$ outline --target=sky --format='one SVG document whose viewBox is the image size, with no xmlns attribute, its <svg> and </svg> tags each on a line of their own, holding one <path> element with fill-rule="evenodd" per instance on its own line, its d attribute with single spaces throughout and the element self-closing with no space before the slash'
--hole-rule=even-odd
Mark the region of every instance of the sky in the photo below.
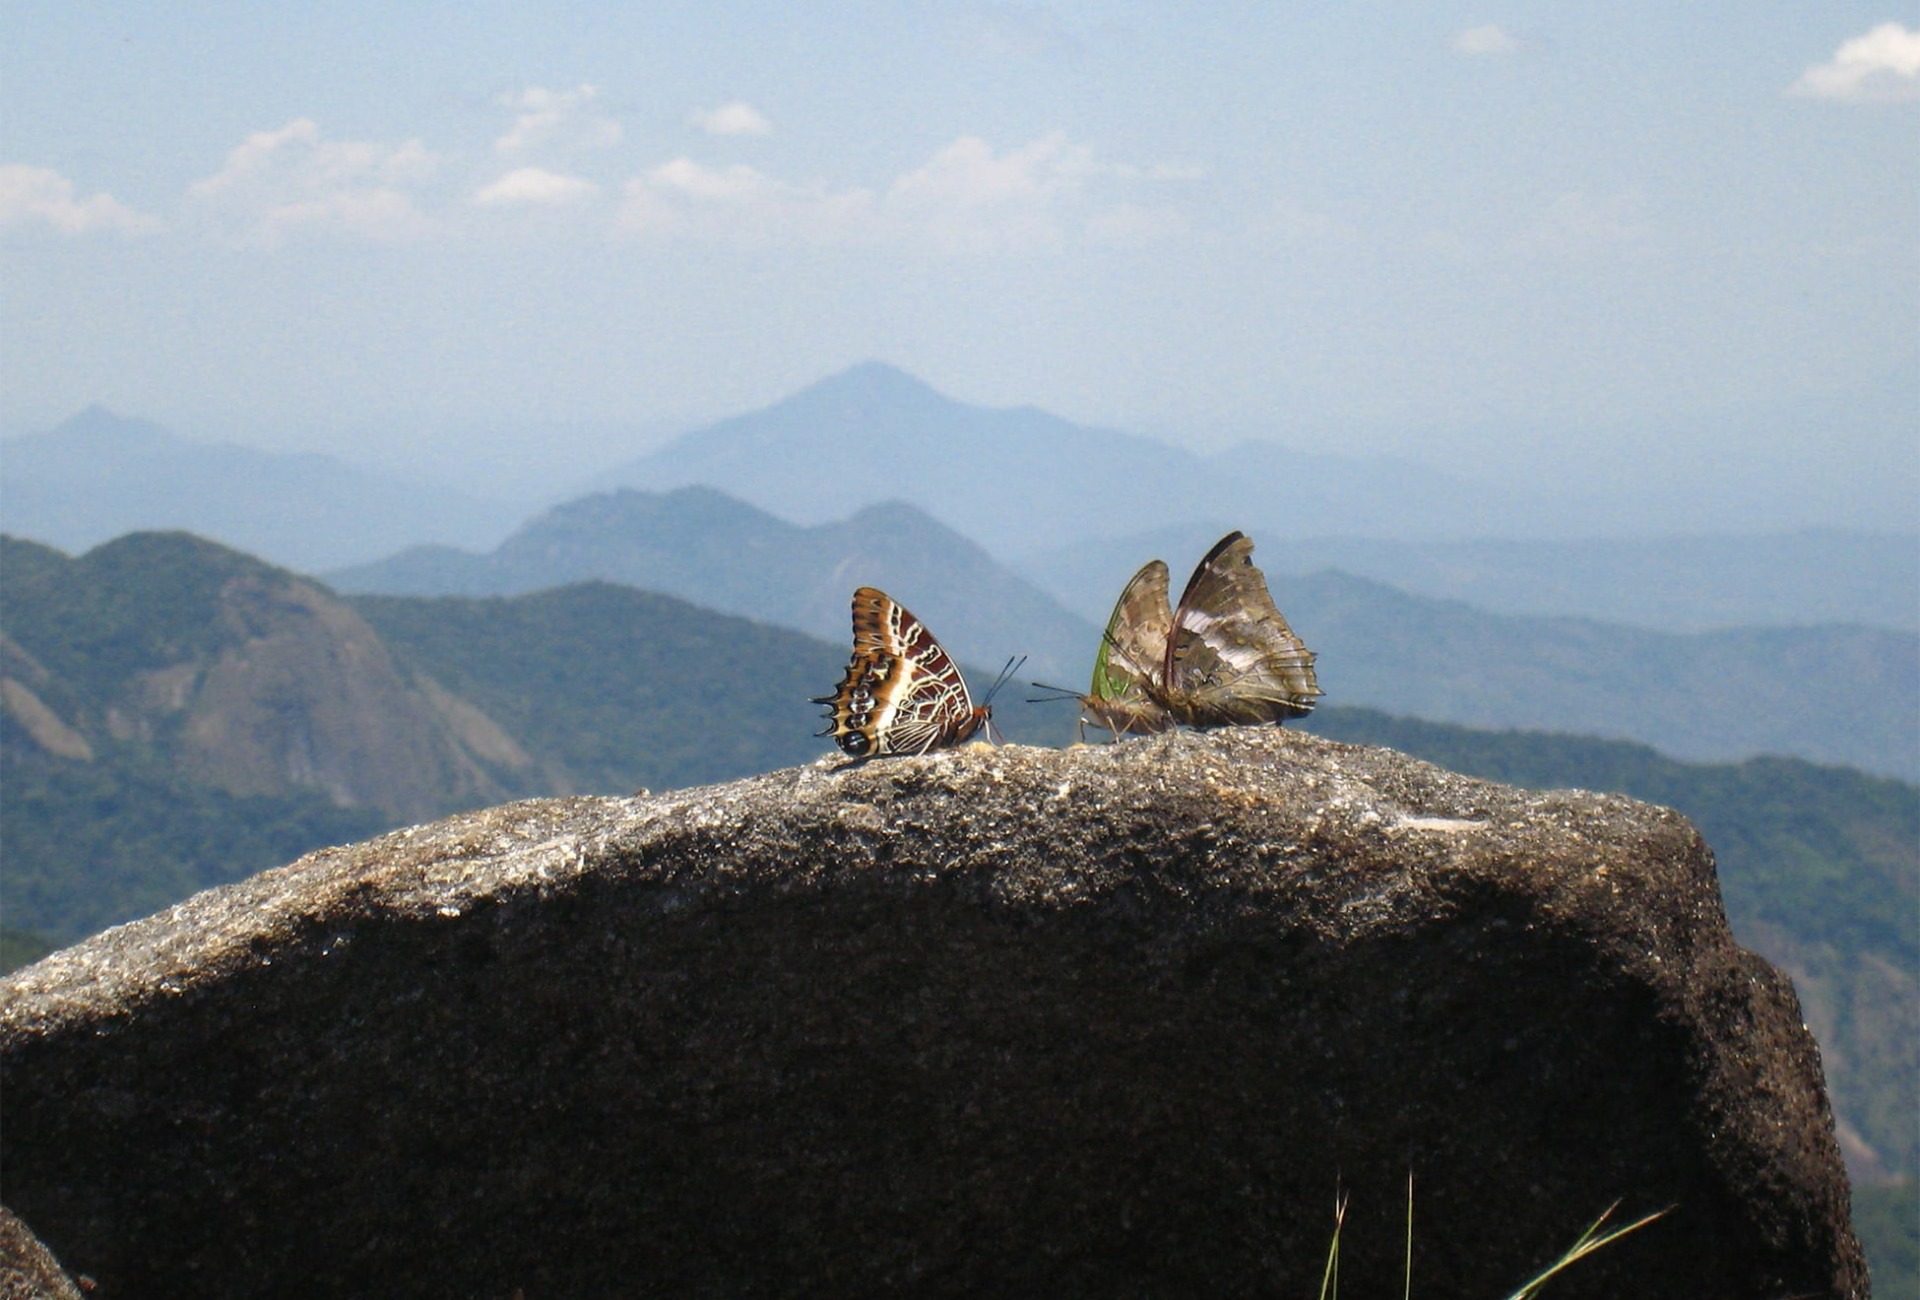
<svg viewBox="0 0 1920 1300">
<path fill-rule="evenodd" d="M 966 3 L 339 3 L 299 6 L 4 0 L 0 76 L 0 432 L 45 429 L 93 402 L 197 436 L 302 450 L 479 484 L 611 464 L 679 429 L 766 404 L 860 360 L 883 359 L 970 403 L 1027 406 L 1212 451 L 1257 436 L 1318 453 L 1408 456 L 1464 474 L 1699 473 L 1750 452 L 1844 482 L 1908 453 L 1920 416 L 1907 402 L 1920 324 L 1920 6 L 1877 3 L 1378 4 Z"/>
</svg>

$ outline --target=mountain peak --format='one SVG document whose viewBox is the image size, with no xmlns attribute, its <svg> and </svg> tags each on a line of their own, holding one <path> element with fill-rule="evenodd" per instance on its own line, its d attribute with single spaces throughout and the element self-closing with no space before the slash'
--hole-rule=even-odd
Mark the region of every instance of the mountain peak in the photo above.
<svg viewBox="0 0 1920 1300">
<path fill-rule="evenodd" d="M 110 450 L 123 454 L 138 452 L 156 452 L 179 448 L 188 441 L 155 422 L 122 415 L 94 402 L 41 434 L 24 436 L 36 438 L 47 444 L 73 449 Z"/>
<path fill-rule="evenodd" d="M 852 405 L 863 407 L 936 404 L 951 405 L 952 401 L 921 379 L 886 362 L 870 359 L 818 381 L 776 405 L 781 406 L 792 404 L 814 405 L 826 403 Z"/>
</svg>

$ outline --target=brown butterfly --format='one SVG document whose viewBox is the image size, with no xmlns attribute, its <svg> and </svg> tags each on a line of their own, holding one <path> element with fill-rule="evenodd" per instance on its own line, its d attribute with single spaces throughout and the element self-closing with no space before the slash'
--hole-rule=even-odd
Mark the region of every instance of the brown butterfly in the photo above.
<svg viewBox="0 0 1920 1300">
<path fill-rule="evenodd" d="M 1314 669 L 1315 659 L 1274 604 L 1262 572 L 1251 561 L 1254 543 L 1236 530 L 1220 540 L 1195 569 L 1173 615 L 1155 699 L 1179 721 L 1195 727 L 1274 722 L 1308 714 L 1321 694 Z"/>
<path fill-rule="evenodd" d="M 990 724 L 992 689 L 982 704 L 975 707 L 958 667 L 928 629 L 905 608 L 874 587 L 860 587 L 852 599 L 853 650 L 845 676 L 832 695 L 811 701 L 828 706 L 829 728 L 818 735 L 830 735 L 844 752 L 856 758 L 921 753 L 962 743 Z"/>
<path fill-rule="evenodd" d="M 1195 569 L 1176 609 L 1169 606 L 1168 567 L 1157 559 L 1142 567 L 1124 589 L 1104 630 L 1089 694 L 1078 697 L 1085 721 L 1120 735 L 1163 731 L 1180 722 L 1195 727 L 1283 721 L 1309 712 L 1320 692 L 1314 672 L 1315 655 L 1304 646 L 1275 606 L 1260 570 L 1251 563 L 1252 541 L 1236 531 L 1221 539 Z"/>
</svg>

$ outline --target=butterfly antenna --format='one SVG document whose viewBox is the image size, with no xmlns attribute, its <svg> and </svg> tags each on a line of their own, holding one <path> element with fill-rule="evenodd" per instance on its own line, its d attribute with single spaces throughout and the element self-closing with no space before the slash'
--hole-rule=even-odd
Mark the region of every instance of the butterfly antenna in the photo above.
<svg viewBox="0 0 1920 1300">
<path fill-rule="evenodd" d="M 1010 657 L 982 698 L 982 706 L 989 706 L 994 696 L 1011 678 L 1026 661 L 1027 656 Z"/>
<path fill-rule="evenodd" d="M 1029 684 L 1035 688 L 1054 693 L 1043 697 L 1027 697 L 1025 702 L 1032 703 L 1056 702 L 1068 699 L 1079 699 L 1083 696 L 1080 691 L 1035 681 Z"/>
</svg>

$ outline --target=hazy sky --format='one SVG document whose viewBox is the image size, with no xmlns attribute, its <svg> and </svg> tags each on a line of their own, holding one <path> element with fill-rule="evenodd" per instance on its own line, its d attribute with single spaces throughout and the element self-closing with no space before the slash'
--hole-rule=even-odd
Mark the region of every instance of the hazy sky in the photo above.
<svg viewBox="0 0 1920 1300">
<path fill-rule="evenodd" d="M 1915 370 L 1920 329 L 1920 7 L 1879 3 L 1364 4 L 562 3 L 67 3 L 5 3 L 0 73 L 0 421 L 9 432 L 48 426 L 92 401 L 194 433 L 399 462 L 448 455 L 461 439 L 490 454 L 537 429 L 555 460 L 614 460 L 644 431 L 751 409 L 865 357 L 889 360 L 967 402 L 1026 405 L 1209 447 L 1257 434 L 1319 451 L 1386 451 L 1484 464 L 1630 436 L 1654 444 L 1734 414 L 1838 408 Z"/>
</svg>

